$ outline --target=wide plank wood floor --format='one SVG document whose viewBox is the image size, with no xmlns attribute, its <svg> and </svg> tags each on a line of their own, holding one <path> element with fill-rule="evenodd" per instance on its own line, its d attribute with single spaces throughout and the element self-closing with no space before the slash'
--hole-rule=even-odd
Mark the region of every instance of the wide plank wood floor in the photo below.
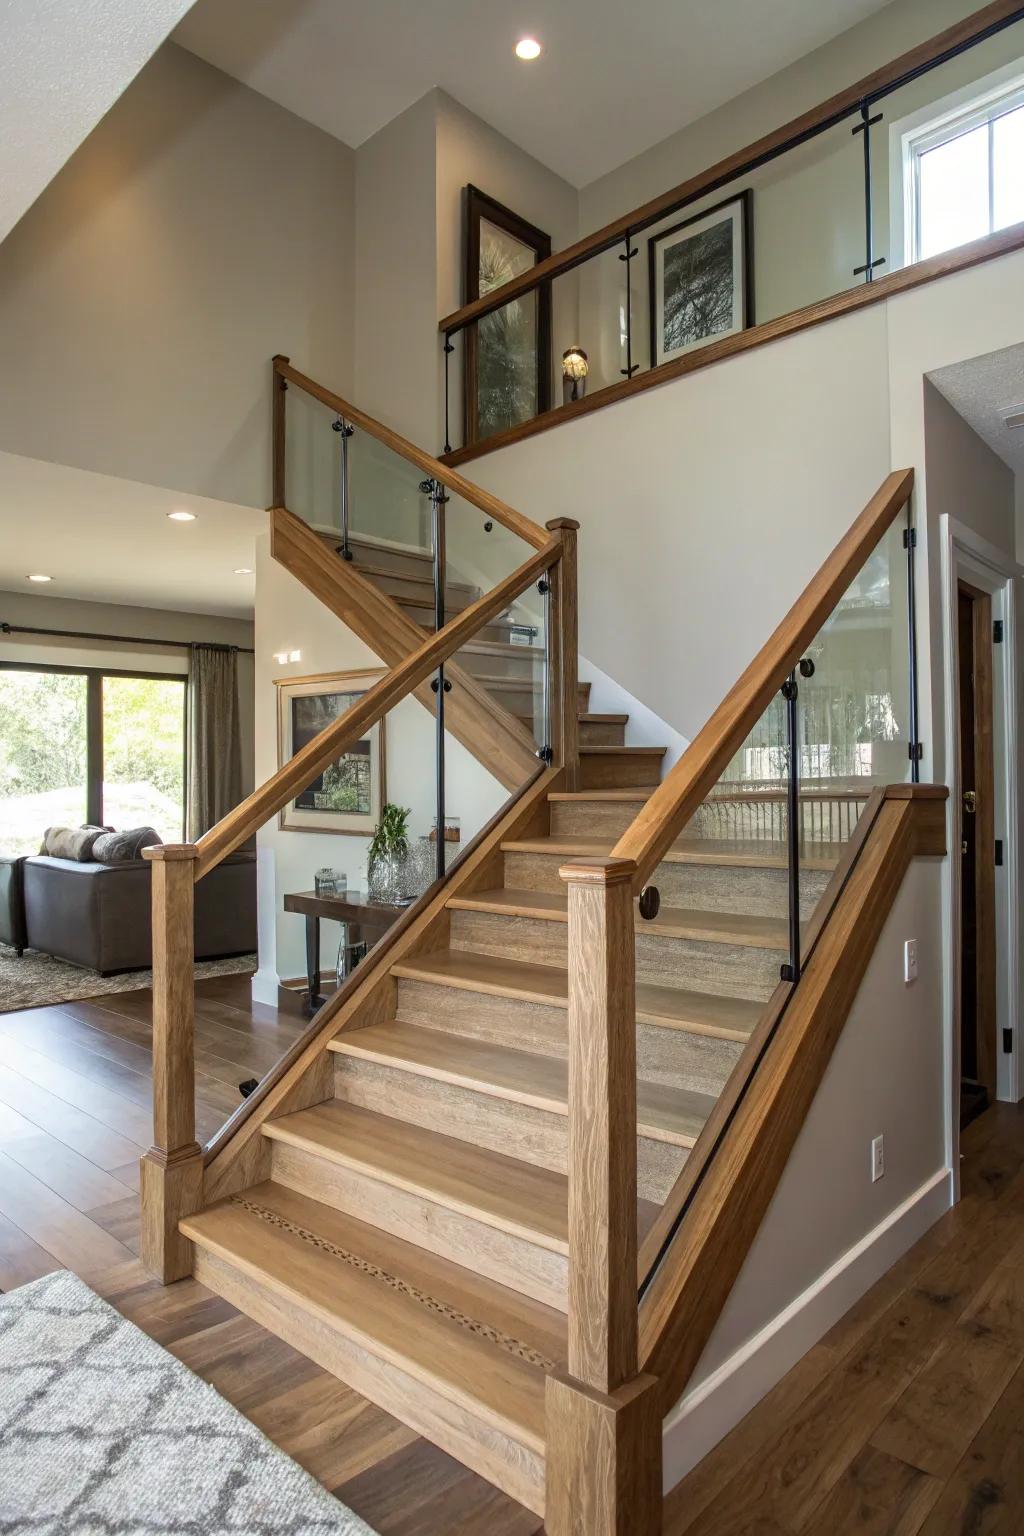
<svg viewBox="0 0 1024 1536">
<path fill-rule="evenodd" d="M 963 1199 L 802 1360 L 665 1500 L 665 1536 L 1018 1536 L 1024 1529 L 1024 1108 L 997 1105 L 969 1126 L 963 1141 Z M 72 1267 L 136 1323 L 194 1369 L 384 1536 L 537 1536 L 538 1519 L 191 1280 L 161 1289 L 138 1264 L 137 1160 L 148 1140 L 149 993 L 140 992 L 0 1016 L 0 1289 L 6 1290 L 58 1268 Z M 197 1107 L 207 1135 L 237 1100 L 237 1081 L 264 1069 L 304 1025 L 302 1018 L 250 1005 L 247 978 L 214 978 L 197 987 Z"/>
</svg>

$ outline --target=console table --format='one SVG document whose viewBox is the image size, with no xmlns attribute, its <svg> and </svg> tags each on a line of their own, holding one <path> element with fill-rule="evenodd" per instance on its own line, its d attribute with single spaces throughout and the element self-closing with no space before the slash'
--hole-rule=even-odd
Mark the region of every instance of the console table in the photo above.
<svg viewBox="0 0 1024 1536">
<path fill-rule="evenodd" d="M 283 904 L 284 910 L 304 915 L 306 931 L 306 965 L 309 1001 L 311 1009 L 319 1006 L 326 1000 L 320 992 L 320 920 L 326 919 L 348 924 L 348 942 L 377 942 L 406 910 L 402 906 L 371 901 L 365 893 L 351 890 L 341 894 L 321 895 L 313 891 L 285 894 Z"/>
</svg>

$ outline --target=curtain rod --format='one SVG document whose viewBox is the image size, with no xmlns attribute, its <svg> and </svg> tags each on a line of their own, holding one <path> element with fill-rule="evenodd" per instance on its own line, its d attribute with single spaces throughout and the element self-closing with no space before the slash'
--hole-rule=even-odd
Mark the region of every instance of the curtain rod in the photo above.
<svg viewBox="0 0 1024 1536">
<path fill-rule="evenodd" d="M 92 641 L 104 641 L 149 646 L 173 647 L 190 649 L 195 645 L 203 645 L 215 649 L 253 655 L 254 649 L 212 642 L 193 642 L 169 639 L 162 639 L 40 628 L 0 622 L 0 634 L 22 634 L 69 638 Z"/>
</svg>

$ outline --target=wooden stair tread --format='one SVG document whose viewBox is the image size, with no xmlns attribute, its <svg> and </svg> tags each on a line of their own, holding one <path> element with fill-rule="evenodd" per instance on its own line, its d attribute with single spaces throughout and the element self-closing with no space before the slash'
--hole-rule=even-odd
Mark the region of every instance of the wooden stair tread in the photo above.
<svg viewBox="0 0 1024 1536">
<path fill-rule="evenodd" d="M 788 869 L 788 853 L 785 844 L 724 839 L 689 838 L 679 838 L 663 856 L 663 862 L 669 863 Z M 612 837 L 597 838 L 584 834 L 560 833 L 552 835 L 506 841 L 500 844 L 503 852 L 530 853 L 563 858 L 587 857 L 604 858 L 611 854 L 617 839 Z M 813 844 L 801 860 L 801 869 L 826 871 L 834 868 L 841 854 L 842 844 Z"/>
<path fill-rule="evenodd" d="M 473 1090 L 563 1115 L 568 1113 L 567 1064 L 563 1059 L 535 1054 L 396 1020 L 342 1032 L 329 1046 L 336 1053 L 404 1069 Z M 640 1080 L 637 1085 L 639 1134 L 687 1148 L 693 1146 L 714 1104 L 714 1096 Z"/>
<path fill-rule="evenodd" d="M 461 950 L 435 951 L 394 966 L 391 974 L 398 977 L 566 1008 L 568 991 L 567 969 L 512 960 Z M 748 1038 L 763 1010 L 761 1003 L 736 997 L 640 983 L 636 984 L 637 1021 L 743 1042 Z"/>
<path fill-rule="evenodd" d="M 630 787 L 628 788 L 598 789 L 571 791 L 551 791 L 547 797 L 549 801 L 612 803 L 634 802 L 640 805 L 645 804 L 652 791 L 647 791 L 642 787 Z"/>
<path fill-rule="evenodd" d="M 473 640 L 460 647 L 458 654 L 472 653 L 488 656 L 508 657 L 510 654 L 539 661 L 543 660 L 545 652 L 543 646 L 529 645 L 518 645 L 510 647 L 507 642 L 493 641 Z"/>
<path fill-rule="evenodd" d="M 667 751 L 667 747 L 643 746 L 586 745 L 579 748 L 580 755 L 595 756 L 621 756 L 655 758 L 662 759 Z"/>
<path fill-rule="evenodd" d="M 630 716 L 626 713 L 605 713 L 583 712 L 578 714 L 578 719 L 582 723 L 627 724 Z"/>
<path fill-rule="evenodd" d="M 264 1123 L 264 1135 L 342 1164 L 556 1252 L 567 1254 L 567 1188 L 564 1176 L 383 1115 L 334 1100 Z"/>
<path fill-rule="evenodd" d="M 554 1321 L 528 1335 L 529 1308 L 552 1321 L 558 1314 L 496 1285 L 457 1266 L 269 1181 L 184 1220 L 180 1228 L 191 1240 L 262 1282 L 303 1312 L 319 1320 L 536 1451 L 543 1454 L 545 1363 L 560 1359 Z M 474 1320 L 500 1336 L 504 1345 L 467 1325 Z"/>
<path fill-rule="evenodd" d="M 426 575 L 395 570 L 354 559 L 353 566 L 359 573 L 372 578 L 382 578 L 395 581 L 421 584 L 432 581 L 432 572 Z M 448 579 L 445 584 L 446 594 L 456 592 L 467 595 L 474 601 L 480 597 L 479 588 L 465 582 Z M 399 594 L 394 595 L 399 600 Z"/>
<path fill-rule="evenodd" d="M 656 919 L 647 921 L 636 914 L 637 934 L 649 933 L 680 939 L 772 949 L 786 949 L 788 942 L 788 919 L 720 911 L 662 907 Z M 502 888 L 477 892 L 469 896 L 452 898 L 447 904 L 450 909 L 471 911 L 568 923 L 568 893 Z"/>
</svg>

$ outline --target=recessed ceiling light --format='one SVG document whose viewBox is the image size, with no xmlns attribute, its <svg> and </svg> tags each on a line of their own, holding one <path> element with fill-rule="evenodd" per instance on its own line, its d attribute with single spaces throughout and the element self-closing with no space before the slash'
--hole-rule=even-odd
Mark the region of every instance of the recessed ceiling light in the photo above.
<svg viewBox="0 0 1024 1536">
<path fill-rule="evenodd" d="M 169 512 L 167 515 L 170 520 L 181 522 L 188 522 L 196 520 L 196 514 L 184 509 Z"/>
<path fill-rule="evenodd" d="M 1007 428 L 1015 428 L 1024 427 L 1024 407 L 1015 407 L 1005 418 L 1005 424 Z"/>
<path fill-rule="evenodd" d="M 542 45 L 535 39 L 531 37 L 524 37 L 517 42 L 515 49 L 516 56 L 521 60 L 526 61 L 534 60 L 539 57 L 542 51 Z"/>
<path fill-rule="evenodd" d="M 54 579 L 49 574 L 36 573 L 26 576 L 29 581 L 37 583 L 48 583 Z"/>
<path fill-rule="evenodd" d="M 233 574 L 248 575 L 253 574 L 253 568 L 235 568 Z"/>
</svg>

